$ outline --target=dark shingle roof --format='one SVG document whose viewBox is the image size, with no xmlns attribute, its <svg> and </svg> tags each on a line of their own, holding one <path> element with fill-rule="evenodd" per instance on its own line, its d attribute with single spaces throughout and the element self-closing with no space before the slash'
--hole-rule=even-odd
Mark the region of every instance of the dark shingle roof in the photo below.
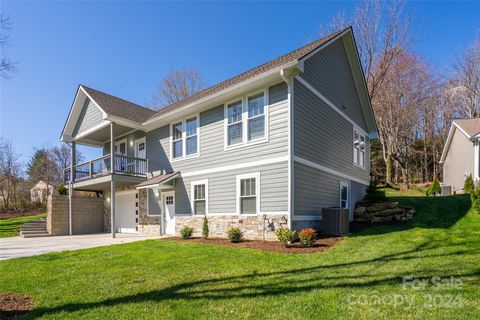
<svg viewBox="0 0 480 320">
<path fill-rule="evenodd" d="M 81 86 L 91 97 L 107 114 L 138 122 L 143 122 L 155 114 L 156 114 L 156 111 L 152 110 L 122 99 L 100 91 L 81 85 Z"/>
<path fill-rule="evenodd" d="M 341 33 L 350 28 L 350 27 L 326 36 L 288 53 L 247 71 L 239 75 L 224 81 L 179 101 L 159 110 L 155 116 L 158 116 L 206 97 L 230 87 L 261 74 L 286 64 L 300 59 L 304 57 Z"/>
<path fill-rule="evenodd" d="M 480 133 L 480 118 L 473 118 L 471 119 L 462 119 L 454 120 L 455 123 L 459 126 L 471 137 L 472 137 Z"/>
<path fill-rule="evenodd" d="M 160 110 L 155 111 L 122 99 L 82 85 L 81 86 L 99 105 L 107 114 L 138 122 L 143 122 L 147 120 L 169 112 L 175 109 L 189 104 L 216 93 L 271 70 L 291 62 L 301 59 L 327 42 L 350 28 L 346 28 L 312 42 L 304 46 L 245 72 L 239 75 L 219 83 L 184 99 L 174 103 Z"/>
</svg>

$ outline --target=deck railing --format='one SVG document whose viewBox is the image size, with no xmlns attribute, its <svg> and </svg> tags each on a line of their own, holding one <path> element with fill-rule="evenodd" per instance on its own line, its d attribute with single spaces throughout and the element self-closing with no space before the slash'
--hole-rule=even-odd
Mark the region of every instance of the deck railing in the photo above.
<svg viewBox="0 0 480 320">
<path fill-rule="evenodd" d="M 85 180 L 107 175 L 112 173 L 111 170 L 111 155 L 106 155 L 101 157 L 85 162 L 74 165 L 74 181 Z M 148 170 L 148 164 L 146 159 L 139 158 L 120 155 L 115 155 L 115 174 L 121 174 L 135 176 L 146 177 Z M 70 181 L 70 167 L 64 170 L 64 181 L 66 182 Z"/>
</svg>

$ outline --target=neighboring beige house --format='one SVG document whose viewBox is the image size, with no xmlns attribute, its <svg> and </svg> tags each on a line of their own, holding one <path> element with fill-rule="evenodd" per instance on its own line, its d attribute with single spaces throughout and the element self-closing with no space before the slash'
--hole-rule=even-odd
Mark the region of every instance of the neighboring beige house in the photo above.
<svg viewBox="0 0 480 320">
<path fill-rule="evenodd" d="M 49 192 L 47 192 L 47 184 L 45 181 L 41 180 L 30 189 L 31 201 L 31 202 L 35 202 L 40 203 L 46 202 L 48 194 L 48 193 L 52 194 L 55 189 L 55 187 L 51 185 L 48 185 L 48 188 Z"/>
<path fill-rule="evenodd" d="M 480 118 L 473 118 L 475 119 L 454 120 L 450 129 L 449 133 L 442 155 L 440 162 L 443 166 L 443 185 L 451 187 L 451 193 L 462 193 L 465 180 L 470 174 L 475 181 L 480 180 L 479 163 L 480 125 Z"/>
</svg>

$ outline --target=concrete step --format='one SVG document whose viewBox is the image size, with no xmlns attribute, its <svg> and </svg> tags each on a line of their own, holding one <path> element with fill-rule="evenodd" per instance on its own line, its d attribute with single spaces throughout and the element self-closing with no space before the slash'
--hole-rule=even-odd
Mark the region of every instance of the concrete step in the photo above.
<svg viewBox="0 0 480 320">
<path fill-rule="evenodd" d="M 20 230 L 21 234 L 29 234 L 44 233 L 48 233 L 47 229 L 41 229 L 39 230 Z"/>
<path fill-rule="evenodd" d="M 40 234 L 31 234 L 21 235 L 25 238 L 29 238 L 42 237 L 49 237 L 51 236 L 47 233 L 43 234 L 44 233 Z"/>
<path fill-rule="evenodd" d="M 23 227 L 31 227 L 46 226 L 46 223 L 42 223 L 38 222 L 40 223 L 26 223 L 21 226 Z"/>
</svg>

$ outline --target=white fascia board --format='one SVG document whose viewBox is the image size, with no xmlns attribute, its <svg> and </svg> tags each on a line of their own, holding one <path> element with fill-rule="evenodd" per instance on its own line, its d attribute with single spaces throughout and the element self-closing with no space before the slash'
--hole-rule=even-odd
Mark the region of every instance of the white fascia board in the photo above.
<svg viewBox="0 0 480 320">
<path fill-rule="evenodd" d="M 104 119 L 114 123 L 117 124 L 132 128 L 138 130 L 145 131 L 145 125 L 144 127 L 141 123 L 129 120 L 115 116 L 111 115 L 107 115 Z"/>
<path fill-rule="evenodd" d="M 196 106 L 205 103 L 214 99 L 230 93 L 234 92 L 254 83 L 262 80 L 277 73 L 280 75 L 280 72 L 285 69 L 297 67 L 298 65 L 298 61 L 294 61 L 276 68 L 247 80 L 243 81 L 238 84 L 201 99 L 195 101 L 189 104 L 174 110 L 145 121 L 142 125 L 148 127 L 148 131 L 158 127 L 158 126 L 167 115 L 170 117 Z"/>
</svg>

